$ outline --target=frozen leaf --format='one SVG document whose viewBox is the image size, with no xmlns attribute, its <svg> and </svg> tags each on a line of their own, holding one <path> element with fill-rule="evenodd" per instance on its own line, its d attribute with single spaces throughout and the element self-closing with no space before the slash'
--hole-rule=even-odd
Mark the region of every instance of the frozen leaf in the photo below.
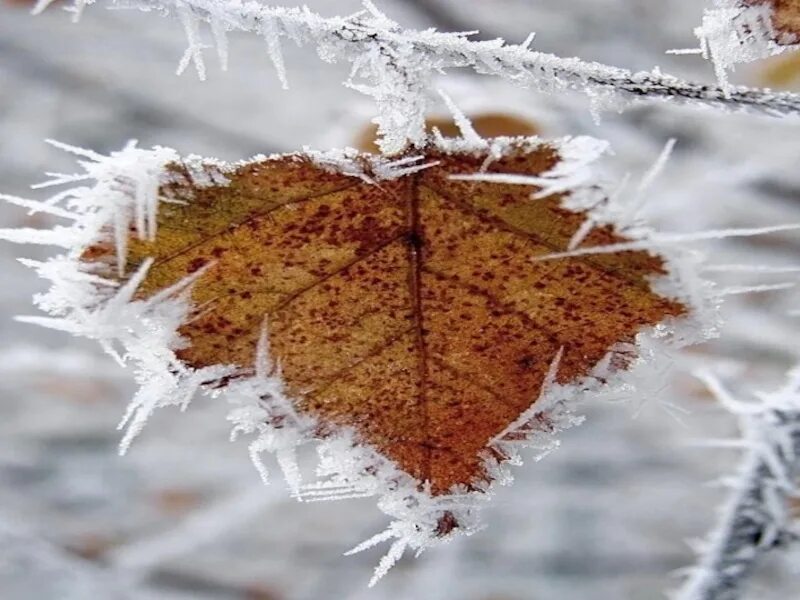
<svg viewBox="0 0 800 600">
<path fill-rule="evenodd" d="M 678 347 L 713 336 L 719 295 L 698 274 L 699 255 L 682 247 L 700 239 L 769 233 L 792 226 L 656 235 L 638 216 L 641 198 L 606 194 L 591 165 L 608 144 L 591 138 L 481 138 L 466 118 L 454 108 L 460 139 L 433 135 L 421 146 L 391 157 L 341 150 L 260 157 L 236 165 L 195 157 L 181 158 L 171 148 L 140 149 L 133 143 L 107 156 L 57 143 L 78 157 L 83 173 L 55 174 L 42 186 L 68 185 L 41 203 L 12 197 L 12 203 L 73 222 L 50 230 L 0 230 L 0 239 L 65 246 L 68 251 L 47 261 L 23 261 L 53 284 L 34 301 L 48 316 L 22 319 L 97 340 L 119 363 L 133 365 L 138 388 L 121 423 L 123 453 L 156 409 L 173 405 L 185 410 L 197 390 L 229 402 L 233 436 L 250 436 L 249 452 L 263 480 L 269 476 L 260 454 L 272 452 L 294 496 L 305 501 L 377 496 L 377 507 L 393 519 L 388 526 L 353 551 L 388 542 L 391 549 L 375 573 L 379 577 L 407 548 L 417 553 L 455 535 L 475 533 L 480 527 L 480 508 L 496 486 L 512 482 L 510 466 L 521 464 L 521 449 L 531 449 L 537 460 L 559 445 L 556 434 L 583 421 L 573 412 L 580 402 L 658 394 Z M 295 450 L 312 442 L 318 451 L 316 482 L 304 483 Z"/>
<path fill-rule="evenodd" d="M 436 496 L 484 488 L 493 478 L 486 454 L 501 462 L 508 458 L 492 442 L 498 438 L 521 439 L 542 415 L 526 412 L 547 386 L 578 384 L 620 343 L 630 343 L 642 329 L 687 312 L 685 304 L 654 292 L 650 279 L 666 273 L 662 258 L 642 250 L 541 261 L 536 258 L 567 250 L 587 215 L 563 208 L 564 193 L 533 199 L 536 187 L 450 178 L 482 172 L 543 177 L 564 167 L 557 145 L 518 139 L 497 150 L 473 148 L 446 151 L 432 146 L 414 153 L 415 162 L 429 167 L 387 179 L 368 155 L 352 155 L 338 166 L 309 155 L 277 156 L 226 169 L 223 183 L 215 183 L 200 169 L 177 162 L 169 166 L 172 183 L 162 184 L 155 239 L 130 234 L 124 268 L 120 269 L 111 242 L 92 245 L 82 256 L 110 280 L 120 272 L 137 274 L 152 261 L 135 294 L 143 302 L 193 275 L 197 277 L 191 291 L 192 312 L 178 330 L 184 342 L 175 355 L 189 369 L 232 366 L 236 373 L 220 381 L 220 387 L 256 375 L 257 355 L 269 340 L 268 376 L 280 376 L 295 411 L 315 422 L 314 436 L 324 439 L 346 429 Z M 629 242 L 609 225 L 597 225 L 582 237 L 584 246 Z M 451 513 L 436 525 L 446 534 L 458 526 Z"/>
</svg>

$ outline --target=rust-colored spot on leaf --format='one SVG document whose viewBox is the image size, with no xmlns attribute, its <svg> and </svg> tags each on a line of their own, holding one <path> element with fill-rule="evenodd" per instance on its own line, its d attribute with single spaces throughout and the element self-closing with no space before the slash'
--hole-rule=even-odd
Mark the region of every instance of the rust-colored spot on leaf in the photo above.
<svg viewBox="0 0 800 600">
<path fill-rule="evenodd" d="M 631 340 L 640 329 L 686 312 L 682 304 L 653 292 L 649 278 L 665 273 L 662 259 L 641 250 L 536 262 L 536 257 L 565 250 L 586 216 L 563 208 L 560 195 L 532 200 L 530 187 L 449 179 L 451 174 L 476 173 L 487 160 L 482 152 L 449 154 L 430 148 L 424 157 L 439 164 L 414 174 L 374 184 L 321 168 L 309 160 L 286 156 L 249 164 L 228 174 L 229 184 L 203 187 L 180 181 L 163 187 L 162 194 L 185 203 L 163 203 L 159 211 L 157 241 L 130 240 L 126 272 L 131 273 L 149 256 L 155 261 L 138 292 L 140 297 L 149 296 L 206 266 L 191 295 L 197 312 L 179 329 L 188 343 L 177 355 L 191 367 L 231 364 L 246 369 L 253 367 L 260 330 L 266 318 L 271 351 L 298 409 L 320 420 L 320 436 L 339 427 L 352 427 L 360 438 L 439 495 L 458 485 L 473 487 L 489 479 L 483 463 L 487 445 L 536 400 L 550 365 L 561 348 L 563 353 L 556 380 L 564 385 L 587 375 L 615 344 Z M 533 148 L 521 145 L 488 165 L 489 172 L 539 175 L 553 168 L 560 159 L 555 148 L 544 144 Z M 626 241 L 608 226 L 593 228 L 583 244 L 598 245 Z M 86 258 L 113 260 L 107 245 L 87 249 Z M 437 524 L 443 536 L 458 524 L 446 518 Z"/>
</svg>

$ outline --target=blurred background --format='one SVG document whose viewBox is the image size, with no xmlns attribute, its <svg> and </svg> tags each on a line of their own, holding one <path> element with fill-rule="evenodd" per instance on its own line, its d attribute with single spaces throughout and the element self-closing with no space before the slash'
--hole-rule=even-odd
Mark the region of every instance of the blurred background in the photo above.
<svg viewBox="0 0 800 600">
<path fill-rule="evenodd" d="M 365 586 L 384 547 L 349 558 L 341 553 L 385 527 L 387 521 L 370 500 L 301 504 L 291 499 L 277 474 L 269 487 L 262 486 L 242 443 L 229 443 L 226 405 L 199 398 L 184 415 L 166 409 L 156 415 L 125 458 L 117 456 L 117 423 L 133 390 L 130 377 L 89 342 L 12 321 L 14 315 L 32 313 L 31 296 L 45 287 L 16 257 L 46 258 L 50 249 L 1 244 L 0 254 L 0 599 L 13 600 L 163 599 L 168 600 L 609 600 L 661 598 L 681 581 L 674 572 L 694 560 L 688 540 L 706 534 L 726 493 L 712 481 L 733 471 L 736 452 L 699 447 L 699 440 L 737 436 L 736 423 L 690 374 L 695 367 L 712 367 L 741 396 L 779 386 L 786 370 L 800 359 L 800 292 L 793 290 L 728 297 L 720 338 L 673 358 L 668 385 L 624 402 L 582 407 L 588 422 L 562 436 L 563 446 L 543 461 L 516 468 L 516 484 L 499 492 L 485 515 L 486 530 L 414 558 L 406 558 L 373 590 Z M 25 0 L 0 0 L 0 191 L 27 197 L 46 171 L 72 172 L 74 161 L 42 142 L 46 137 L 107 153 L 136 137 L 142 146 L 168 145 L 182 152 L 234 160 L 261 153 L 367 144 L 372 106 L 342 84 L 347 67 L 322 64 L 311 49 L 284 48 L 291 90 L 281 91 L 261 39 L 233 37 L 229 72 L 220 72 L 209 53 L 209 81 L 173 74 L 186 44 L 181 27 L 174 19 L 91 7 L 77 26 L 58 4 L 34 19 Z M 648 217 L 664 231 L 683 231 L 800 222 L 800 122 L 652 104 L 593 121 L 581 95 L 547 96 L 490 79 L 452 74 L 438 83 L 472 117 L 500 113 L 548 136 L 587 134 L 611 140 L 615 152 L 602 165 L 608 178 L 641 177 L 670 137 L 678 140 L 673 158 L 649 195 Z M 517 43 L 536 30 L 535 48 L 636 69 L 660 68 L 694 80 L 713 81 L 712 68 L 697 57 L 665 55 L 667 49 L 696 46 L 691 29 L 700 22 L 703 5 L 695 0 L 380 0 L 379 7 L 408 27 L 481 31 L 480 38 L 500 36 Z M 698 244 L 713 264 L 800 265 L 800 233 Z M 748 597 L 763 600 L 795 598 L 800 580 L 789 554 L 775 553 L 752 583 Z M 743 83 L 800 90 L 800 61 L 790 56 L 740 69 L 733 79 Z M 799 280 L 798 273 L 708 272 L 724 288 Z M 49 220 L 0 203 L 0 226 L 50 226 Z M 315 1 L 309 7 L 326 15 L 347 14 L 360 8 L 355 0 Z"/>
</svg>

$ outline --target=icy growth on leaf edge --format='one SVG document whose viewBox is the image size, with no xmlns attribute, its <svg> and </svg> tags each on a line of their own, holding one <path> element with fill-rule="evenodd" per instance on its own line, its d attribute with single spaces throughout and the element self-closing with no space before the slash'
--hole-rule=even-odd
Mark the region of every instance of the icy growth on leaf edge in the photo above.
<svg viewBox="0 0 800 600">
<path fill-rule="evenodd" d="M 158 197 L 160 186 L 184 177 L 169 165 L 182 165 L 195 186 L 227 185 L 226 173 L 248 162 L 267 160 L 263 157 L 231 165 L 192 156 L 182 160 L 170 149 L 140 150 L 133 143 L 108 156 L 60 145 L 79 156 L 85 174 L 55 176 L 47 185 L 93 180 L 95 185 L 74 187 L 41 203 L 23 201 L 32 211 L 50 209 L 60 204 L 71 214 L 75 224 L 43 232 L 0 232 L 0 236 L 23 242 L 54 243 L 70 250 L 44 263 L 25 261 L 52 283 L 51 290 L 34 298 L 37 306 L 53 317 L 29 317 L 25 320 L 98 340 L 120 363 L 133 365 L 139 388 L 119 426 L 127 428 L 119 449 L 124 453 L 156 408 L 175 405 L 184 410 L 198 389 L 212 396 L 224 396 L 231 404 L 232 436 L 251 435 L 250 454 L 263 480 L 269 479 L 259 455 L 265 451 L 273 452 L 296 498 L 306 501 L 378 495 L 378 507 L 393 519 L 387 529 L 350 551 L 356 552 L 393 539 L 371 582 L 375 583 L 409 547 L 418 553 L 457 534 L 470 535 L 480 529 L 479 508 L 490 499 L 492 487 L 512 483 L 510 466 L 522 464 L 521 450 L 532 447 L 538 460 L 559 444 L 554 435 L 583 421 L 573 411 L 579 402 L 630 397 L 634 393 L 657 393 L 669 368 L 669 357 L 675 348 L 705 339 L 714 333 L 716 298 L 709 283 L 699 280 L 696 255 L 682 250 L 671 250 L 670 274 L 654 282 L 661 294 L 679 299 L 691 308 L 690 316 L 640 332 L 634 344 L 619 344 L 582 380 L 566 386 L 553 382 L 559 356 L 551 367 L 552 373 L 528 411 L 487 445 L 483 458 L 490 483 L 481 483 L 476 490 L 454 489 L 447 496 L 434 496 L 372 448 L 359 442 L 355 430 L 341 429 L 322 440 L 314 439 L 317 423 L 310 416 L 298 414 L 280 376 L 280 366 L 270 358 L 266 322 L 258 346 L 255 375 L 230 379 L 224 387 L 215 385 L 242 370 L 226 364 L 197 370 L 182 364 L 174 354 L 185 343 L 176 332 L 191 310 L 189 293 L 201 270 L 147 300 L 132 300 L 152 261 L 147 261 L 123 283 L 103 279 L 93 272 L 98 266 L 80 261 L 85 247 L 114 240 L 119 258 L 125 256 L 125 235 L 130 225 L 139 237 L 152 238 L 159 201 L 176 201 Z M 591 177 L 590 164 L 606 149 L 605 143 L 584 137 L 547 141 L 563 158 L 556 167 L 529 183 L 564 194 L 566 208 L 589 211 L 591 223 L 613 222 L 614 203 L 603 195 Z M 345 150 L 288 155 L 369 182 L 398 177 L 429 166 L 420 154 L 393 160 Z M 510 150 L 535 150 L 544 142 L 538 138 L 438 139 L 429 141 L 438 151 L 489 153 L 484 168 Z M 298 446 L 315 442 L 319 458 L 316 483 L 302 484 L 295 454 Z M 647 230 L 639 228 L 636 239 L 646 240 Z"/>
</svg>

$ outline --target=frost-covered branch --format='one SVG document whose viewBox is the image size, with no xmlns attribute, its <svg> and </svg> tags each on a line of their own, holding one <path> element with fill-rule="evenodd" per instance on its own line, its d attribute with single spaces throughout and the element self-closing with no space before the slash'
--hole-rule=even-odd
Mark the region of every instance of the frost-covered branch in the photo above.
<svg viewBox="0 0 800 600">
<path fill-rule="evenodd" d="M 644 99 L 657 99 L 778 115 L 800 114 L 800 95 L 744 87 L 718 86 L 687 82 L 657 71 L 636 72 L 574 58 L 564 58 L 530 49 L 531 36 L 521 44 L 507 44 L 504 40 L 479 41 L 471 40 L 468 33 L 445 33 L 430 29 L 422 31 L 406 30 L 382 14 L 367 0 L 363 11 L 347 17 L 325 18 L 305 8 L 268 7 L 257 2 L 237 0 L 106 0 L 111 7 L 172 14 L 180 18 L 189 40 L 179 71 L 193 63 L 201 79 L 205 74 L 200 23 L 209 24 L 222 66 L 226 64 L 228 55 L 227 32 L 253 32 L 265 39 L 268 52 L 284 85 L 287 80 L 280 43 L 282 37 L 300 44 L 313 44 L 322 59 L 329 62 L 344 60 L 352 65 L 349 86 L 374 98 L 379 108 L 378 124 L 382 150 L 387 153 L 399 152 L 409 143 L 418 144 L 425 140 L 424 117 L 429 78 L 450 68 L 467 68 L 481 74 L 497 76 L 523 85 L 550 92 L 571 89 L 584 90 L 592 99 L 596 109 L 607 108 L 621 109 L 629 102 Z M 75 13 L 95 0 L 76 0 Z M 53 0 L 41 0 L 36 10 L 43 10 Z"/>
<path fill-rule="evenodd" d="M 800 474 L 800 366 L 790 373 L 788 383 L 780 391 L 762 395 L 757 405 L 747 405 L 733 398 L 713 376 L 703 376 L 713 394 L 728 408 L 739 414 L 745 435 L 741 444 L 747 450 L 733 485 L 733 491 L 720 516 L 719 523 L 705 545 L 697 565 L 675 600 L 734 600 L 741 597 L 746 581 L 760 560 L 767 552 L 796 538 L 790 511 L 790 500 L 798 495 L 797 479 Z"/>
</svg>

